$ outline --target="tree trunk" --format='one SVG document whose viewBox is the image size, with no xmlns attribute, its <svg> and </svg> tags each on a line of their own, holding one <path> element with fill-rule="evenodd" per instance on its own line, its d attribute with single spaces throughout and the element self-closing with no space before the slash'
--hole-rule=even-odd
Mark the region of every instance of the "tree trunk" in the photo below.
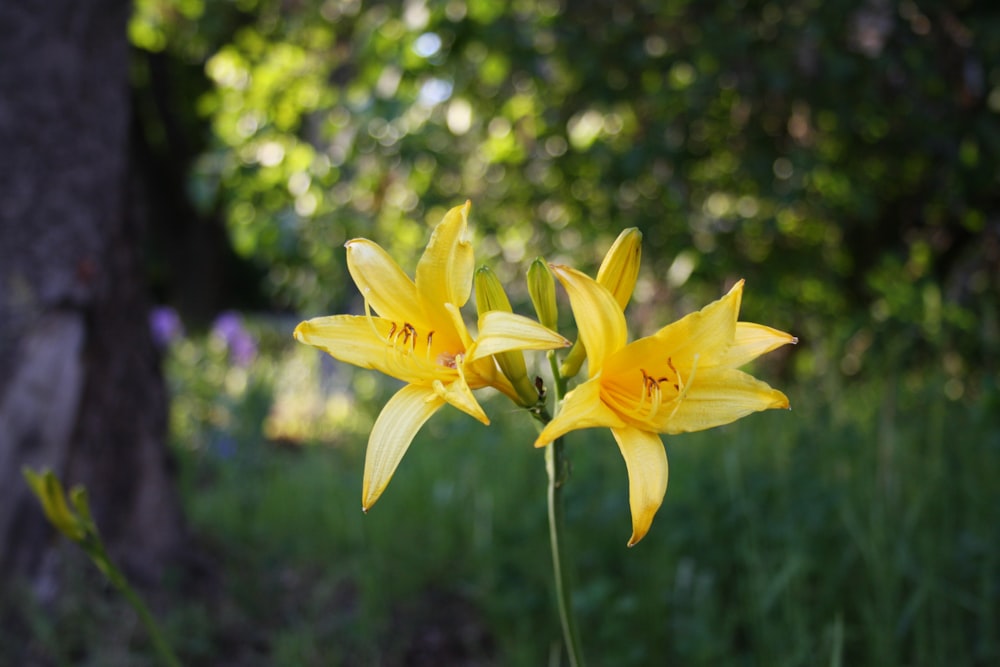
<svg viewBox="0 0 1000 667">
<path fill-rule="evenodd" d="M 4 579 L 38 583 L 51 575 L 55 541 L 21 475 L 22 466 L 50 467 L 67 483 L 87 486 L 97 523 L 113 554 L 139 582 L 155 582 L 179 551 L 184 532 L 165 445 L 167 403 L 158 357 L 148 326 L 148 301 L 143 270 L 141 225 L 129 202 L 128 127 L 130 117 L 126 28 L 129 0 L 21 0 L 0 3 L 0 228 L 0 591 L 5 590 Z"/>
</svg>

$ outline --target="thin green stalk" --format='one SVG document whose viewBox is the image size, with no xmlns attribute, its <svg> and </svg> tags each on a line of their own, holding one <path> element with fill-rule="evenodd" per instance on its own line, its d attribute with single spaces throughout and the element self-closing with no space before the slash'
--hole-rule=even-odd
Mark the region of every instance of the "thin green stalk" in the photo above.
<svg viewBox="0 0 1000 667">
<path fill-rule="evenodd" d="M 563 562 L 564 554 L 560 538 L 563 521 L 563 508 L 561 490 L 566 478 L 565 472 L 566 462 L 562 439 L 560 437 L 546 447 L 545 457 L 548 476 L 548 510 L 550 541 L 557 602 L 564 639 L 571 667 L 582 667 L 583 663 L 581 647 L 572 608 L 571 589 Z"/>
<path fill-rule="evenodd" d="M 583 655 L 572 607 L 572 592 L 564 563 L 564 550 L 560 538 L 563 522 L 562 488 L 567 479 L 568 462 L 564 449 L 563 438 L 558 438 L 546 447 L 545 457 L 548 480 L 548 513 L 550 538 L 557 603 L 563 635 L 571 667 L 580 667 L 584 666 Z M 558 371 L 558 363 L 554 354 L 550 352 L 548 356 L 552 368 L 555 387 L 555 399 L 557 407 L 565 394 L 566 383 Z M 551 420 L 547 413 L 543 412 L 540 416 L 544 424 Z"/>
<path fill-rule="evenodd" d="M 137 613 L 146 630 L 156 652 L 162 663 L 168 667 L 181 667 L 181 663 L 161 633 L 158 625 L 149 608 L 138 594 L 129 584 L 124 574 L 109 558 L 102 543 L 98 542 L 93 551 L 88 550 L 93 561 L 131 605 Z"/>
</svg>

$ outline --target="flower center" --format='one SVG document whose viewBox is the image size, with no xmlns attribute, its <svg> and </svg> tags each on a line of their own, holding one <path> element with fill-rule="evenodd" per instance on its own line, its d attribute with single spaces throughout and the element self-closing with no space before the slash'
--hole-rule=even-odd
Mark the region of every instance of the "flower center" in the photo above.
<svg viewBox="0 0 1000 667">
<path fill-rule="evenodd" d="M 648 403 L 648 419 L 654 419 L 659 412 L 663 403 L 663 390 L 660 384 L 665 383 L 671 384 L 677 395 L 670 400 L 675 403 L 668 419 L 676 414 L 694 379 L 699 355 L 695 354 L 691 369 L 686 382 L 674 365 L 671 357 L 667 357 L 667 366 L 675 379 L 672 383 L 669 376 L 658 377 L 648 372 L 643 368 L 639 368 L 642 378 L 642 383 L 639 395 L 639 402 L 636 410 L 641 413 Z"/>
<path fill-rule="evenodd" d="M 435 330 L 431 330 L 423 335 L 412 323 L 404 321 L 401 325 L 395 321 L 391 321 L 391 328 L 385 336 L 381 333 L 375 323 L 375 319 L 371 313 L 370 306 L 366 299 L 365 306 L 366 316 L 376 336 L 392 351 L 405 357 L 418 359 L 421 355 L 424 361 L 451 369 L 456 369 L 461 362 L 461 352 L 441 351 L 435 356 L 433 350 Z"/>
<path fill-rule="evenodd" d="M 439 365 L 454 369 L 457 367 L 457 362 L 462 356 L 448 352 L 444 352 L 439 354 L 436 360 Z"/>
</svg>

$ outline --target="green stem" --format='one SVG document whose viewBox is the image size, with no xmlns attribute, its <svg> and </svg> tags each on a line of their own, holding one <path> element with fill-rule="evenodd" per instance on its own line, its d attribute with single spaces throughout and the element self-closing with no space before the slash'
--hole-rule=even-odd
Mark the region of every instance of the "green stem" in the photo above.
<svg viewBox="0 0 1000 667">
<path fill-rule="evenodd" d="M 583 663 L 581 647 L 572 608 L 571 589 L 563 562 L 563 552 L 560 537 L 563 521 L 563 510 L 561 490 L 565 479 L 565 469 L 567 464 L 561 437 L 547 446 L 545 456 L 548 479 L 548 510 L 549 528 L 557 602 L 564 639 L 571 667 L 582 667 Z"/>
<path fill-rule="evenodd" d="M 157 624 L 147 606 L 131 587 L 126 584 L 120 591 L 132 605 L 138 614 L 148 634 L 156 652 L 163 663 L 169 667 L 181 667 L 181 664 L 171 648 L 160 632 Z"/>
<path fill-rule="evenodd" d="M 564 550 L 560 538 L 563 522 L 562 488 L 567 479 L 568 461 L 564 449 L 564 440 L 560 437 L 546 447 L 545 458 L 548 481 L 548 513 L 550 538 L 557 603 L 564 640 L 571 667 L 580 667 L 584 666 L 583 655 L 572 607 L 572 595 L 571 588 L 564 564 Z M 566 383 L 558 371 L 558 363 L 554 354 L 549 352 L 549 360 L 552 368 L 555 387 L 555 400 L 557 407 L 565 394 Z M 543 412 L 542 421 L 547 423 L 551 419 Z"/>
<path fill-rule="evenodd" d="M 181 663 L 172 649 L 161 633 L 158 625 L 149 608 L 138 594 L 129 584 L 124 574 L 111 560 L 94 529 L 93 539 L 81 545 L 97 566 L 112 584 L 126 599 L 136 612 L 144 626 L 158 656 L 166 667 L 181 667 Z"/>
</svg>

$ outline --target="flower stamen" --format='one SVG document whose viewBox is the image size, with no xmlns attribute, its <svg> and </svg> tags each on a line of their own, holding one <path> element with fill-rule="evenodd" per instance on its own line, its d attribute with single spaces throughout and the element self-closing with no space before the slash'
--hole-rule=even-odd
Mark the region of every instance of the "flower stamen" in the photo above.
<svg viewBox="0 0 1000 667">
<path fill-rule="evenodd" d="M 637 408 L 637 411 L 641 412 L 645 404 L 646 399 L 649 394 L 649 381 L 650 379 L 647 373 L 644 369 L 640 368 L 642 375 L 642 380 L 643 388 L 640 392 L 640 397 L 639 404 Z"/>
<path fill-rule="evenodd" d="M 677 412 L 683 400 L 691 387 L 695 377 L 699 358 L 699 354 L 694 354 L 691 370 L 686 383 L 683 381 L 679 372 L 677 372 L 677 378 L 678 384 L 674 386 L 678 389 L 678 396 L 674 399 L 675 405 L 669 417 L 672 419 Z M 673 367 L 668 358 L 668 365 Z"/>
<path fill-rule="evenodd" d="M 666 377 L 655 378 L 647 373 L 644 368 L 639 368 L 642 375 L 643 390 L 640 393 L 640 399 L 637 411 L 641 411 L 645 404 L 647 396 L 650 400 L 649 418 L 655 417 L 662 403 L 662 391 L 659 384 L 670 379 Z"/>
<path fill-rule="evenodd" d="M 409 341 L 410 345 L 410 353 L 414 352 L 417 337 L 417 333 L 415 327 L 409 323 L 405 322 L 402 329 L 403 339 L 403 343 L 404 347 Z"/>
<path fill-rule="evenodd" d="M 396 327 L 394 322 L 392 328 L 390 331 L 388 339 L 382 336 L 375 324 L 373 315 L 372 315 L 369 301 L 365 298 L 364 303 L 366 319 L 376 337 L 387 345 L 388 345 Z"/>
</svg>

